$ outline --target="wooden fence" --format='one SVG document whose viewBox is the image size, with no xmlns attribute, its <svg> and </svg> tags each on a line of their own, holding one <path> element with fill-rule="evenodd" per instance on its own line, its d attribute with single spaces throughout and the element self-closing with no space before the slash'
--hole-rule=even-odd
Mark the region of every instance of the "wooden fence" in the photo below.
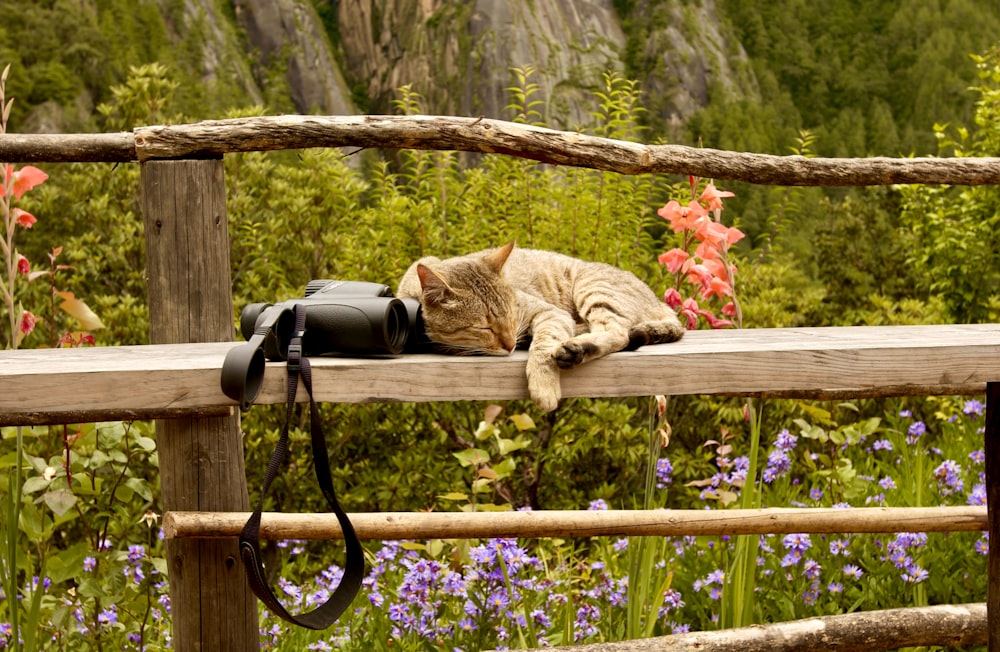
<svg viewBox="0 0 1000 652">
<path fill-rule="evenodd" d="M 68 423 L 112 419 L 156 419 L 175 645 L 178 650 L 258 650 L 257 602 L 248 589 L 235 540 L 249 507 L 238 413 L 219 386 L 222 362 L 234 339 L 223 157 L 228 152 L 315 147 L 398 147 L 508 154 L 555 164 L 589 167 L 629 174 L 660 172 L 779 185 L 1000 184 L 1000 158 L 877 158 L 850 160 L 768 156 L 666 145 L 651 146 L 486 119 L 424 116 L 278 116 L 139 128 L 128 134 L 0 135 L 0 162 L 141 162 L 140 191 L 146 242 L 151 345 L 145 346 L 0 352 L 0 425 Z M 681 342 L 616 354 L 562 374 L 563 395 L 589 397 L 702 394 L 821 398 L 987 393 L 986 460 L 988 508 L 809 510 L 566 512 L 499 514 L 356 514 L 351 517 L 361 538 L 729 534 L 793 532 L 867 532 L 987 530 L 993 542 L 1000 541 L 1000 520 L 994 514 L 1000 492 L 1000 325 L 975 325 L 774 329 L 690 332 Z M 315 359 L 316 400 L 345 402 L 394 401 L 501 400 L 527 397 L 523 353 L 506 358 L 465 358 L 427 355 L 374 359 Z M 1000 544 L 989 551 L 988 635 L 981 606 L 905 614 L 937 624 L 935 638 L 912 639 L 886 623 L 880 639 L 863 639 L 859 646 L 988 643 L 1000 652 Z M 326 515 L 264 515 L 262 537 L 335 538 L 341 535 L 335 521 Z M 257 403 L 284 402 L 284 365 L 269 363 Z M 675 639 L 674 647 L 729 649 L 725 640 L 696 638 Z M 772 626 L 746 635 L 738 645 L 768 642 L 761 632 L 787 639 L 788 631 Z M 843 636 L 862 631 L 852 619 L 819 624 Z M 894 612 L 893 623 L 917 622 Z M 716 370 L 709 378 L 699 372 L 708 366 Z"/>
</svg>

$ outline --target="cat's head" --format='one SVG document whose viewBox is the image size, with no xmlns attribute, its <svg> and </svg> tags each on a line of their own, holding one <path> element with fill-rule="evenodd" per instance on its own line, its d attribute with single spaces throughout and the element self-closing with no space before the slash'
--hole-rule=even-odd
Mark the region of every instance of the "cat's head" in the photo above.
<svg viewBox="0 0 1000 652">
<path fill-rule="evenodd" d="M 448 265 L 432 266 L 418 264 L 417 271 L 422 291 L 421 303 L 424 326 L 428 338 L 451 353 L 507 355 L 514 351 L 521 328 L 519 311 L 514 289 L 502 276 L 502 269 L 515 245 L 511 243 L 480 256 L 470 256 L 448 261 Z"/>
</svg>

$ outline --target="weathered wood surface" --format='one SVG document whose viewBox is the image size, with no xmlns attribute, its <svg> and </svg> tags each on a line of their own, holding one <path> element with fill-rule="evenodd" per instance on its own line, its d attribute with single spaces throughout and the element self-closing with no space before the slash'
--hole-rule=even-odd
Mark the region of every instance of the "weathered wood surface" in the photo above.
<svg viewBox="0 0 1000 652">
<path fill-rule="evenodd" d="M 751 534 L 933 532 L 984 531 L 988 527 L 986 507 L 955 506 L 951 507 L 843 509 L 833 508 L 780 508 L 737 510 L 636 510 L 445 513 L 437 512 L 358 513 L 349 515 L 358 537 L 364 540 L 575 537 L 612 536 L 711 536 Z M 166 538 L 204 538 L 237 537 L 250 513 L 196 512 L 173 512 L 164 513 L 163 526 Z M 342 532 L 333 514 L 264 513 L 260 536 L 265 539 L 342 539 Z"/>
<path fill-rule="evenodd" d="M 139 127 L 133 133 L 41 135 L 12 134 L 0 135 L 0 160 L 24 163 L 71 161 L 99 162 L 211 157 L 233 152 L 322 147 L 405 148 L 503 154 L 554 164 L 591 168 L 627 174 L 666 173 L 771 185 L 863 186 L 908 183 L 971 185 L 1000 183 L 1000 158 L 898 158 L 882 157 L 842 159 L 768 155 L 672 145 L 647 145 L 484 118 L 440 116 L 327 116 L 285 115 L 206 121 L 192 124 Z"/>
<path fill-rule="evenodd" d="M 98 134 L 22 134 L 12 133 L 0 134 L 0 161 L 22 163 L 57 162 L 128 162 L 137 160 L 134 134 L 129 132 Z"/>
<path fill-rule="evenodd" d="M 988 537 L 993 542 L 1000 541 L 1000 479 L 1000 382 L 990 382 L 987 387 L 985 424 L 984 433 L 986 485 L 989 520 Z M 994 615 L 989 624 L 989 650 L 1000 651 L 1000 545 L 994 545 L 989 548 L 987 559 L 987 572 L 989 579 L 987 602 L 990 612 Z"/>
<path fill-rule="evenodd" d="M 772 652 L 871 652 L 921 646 L 961 647 L 984 644 L 987 639 L 987 606 L 981 602 L 961 605 L 946 605 L 893 609 L 836 615 L 717 631 L 696 632 L 638 640 L 559 647 L 564 652 L 742 652 L 761 650 Z"/>
<path fill-rule="evenodd" d="M 853 186 L 911 183 L 979 184 L 1000 182 L 1000 159 L 950 158 L 905 158 L 827 159 L 740 153 L 672 145 L 647 145 L 555 130 L 499 120 L 441 116 L 311 116 L 291 115 L 207 121 L 188 125 L 143 127 L 134 131 L 138 159 L 222 154 L 227 152 L 314 147 L 355 147 L 428 149 L 507 154 L 553 164 L 594 168 L 626 174 L 669 173 L 762 184 L 789 185 Z"/>
<path fill-rule="evenodd" d="M 222 159 L 197 161 L 155 161 L 143 164 L 140 182 L 146 246 L 151 342 L 159 344 L 233 340 L 233 326 L 228 232 Z M 197 650 L 259 650 L 257 603 L 248 586 L 235 540 L 172 540 L 166 546 L 174 648 L 181 652 Z M 163 510 L 249 510 L 239 414 L 226 416 L 159 420 L 156 427 Z M 136 407 L 136 387 L 125 384 L 106 389 Z M 78 387 L 91 383 L 101 387 L 102 379 L 80 380 Z"/>
<path fill-rule="evenodd" d="M 778 397 L 830 398 L 983 393 L 988 381 L 1000 379 L 1000 324 L 966 325 L 760 329 L 690 332 L 679 342 L 619 353 L 562 373 L 563 394 L 569 397 L 602 397 L 709 394 Z M 224 355 L 236 342 L 82 349 L 0 351 L 0 423 L 11 424 L 30 417 L 35 424 L 49 414 L 53 423 L 80 411 L 106 411 L 109 419 L 127 410 L 180 412 L 235 404 L 221 392 L 220 377 Z M 499 400 L 526 398 L 525 352 L 519 351 L 508 357 L 458 357 L 429 354 L 379 358 L 313 357 L 315 395 L 319 401 L 337 402 Z M 285 401 L 285 371 L 283 363 L 269 363 L 257 403 L 280 403 Z"/>
</svg>

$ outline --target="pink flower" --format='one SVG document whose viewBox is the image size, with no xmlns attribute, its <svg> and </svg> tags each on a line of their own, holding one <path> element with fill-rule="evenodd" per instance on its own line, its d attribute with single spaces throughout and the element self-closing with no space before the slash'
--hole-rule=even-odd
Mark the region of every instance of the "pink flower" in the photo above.
<svg viewBox="0 0 1000 652">
<path fill-rule="evenodd" d="M 664 295 L 664 302 L 676 311 L 682 304 L 683 300 L 679 292 L 676 288 L 669 288 Z"/>
<path fill-rule="evenodd" d="M 681 270 L 690 258 L 690 254 L 685 250 L 678 248 L 674 248 L 660 255 L 658 259 L 661 264 L 665 265 L 670 273 L 676 273 Z"/>
<path fill-rule="evenodd" d="M 31 228 L 32 226 L 37 220 L 33 215 L 19 208 L 14 208 L 12 213 L 17 224 L 24 228 Z"/>
<path fill-rule="evenodd" d="M 27 258 L 21 254 L 17 254 L 17 269 L 19 274 L 28 275 L 30 272 L 30 264 Z"/>
<path fill-rule="evenodd" d="M 708 215 L 705 208 L 693 199 L 688 205 L 683 207 L 675 200 L 671 200 L 665 205 L 657 211 L 658 215 L 669 222 L 675 233 L 687 230 L 695 230 L 700 220 Z"/>
<path fill-rule="evenodd" d="M 734 301 L 729 301 L 721 310 L 722 314 L 732 317 L 736 315 L 736 306 Z"/>
<path fill-rule="evenodd" d="M 721 191 L 717 190 L 713 183 L 709 182 L 706 186 L 698 200 L 707 205 L 708 210 L 720 210 L 723 208 L 722 199 L 735 196 L 733 192 L 727 191 Z"/>
<path fill-rule="evenodd" d="M 697 302 L 692 298 L 684 300 L 678 316 L 686 322 L 686 330 L 693 330 L 697 328 L 699 309 Z"/>
<path fill-rule="evenodd" d="M 706 310 L 700 310 L 699 314 L 704 317 L 712 329 L 720 329 L 732 326 L 732 322 L 729 320 L 718 318 L 711 312 Z"/>
<path fill-rule="evenodd" d="M 45 181 L 49 177 L 46 173 L 34 166 L 25 166 L 15 173 L 13 165 L 8 164 L 6 168 L 5 181 L 4 185 L 0 187 L 0 196 L 4 195 L 6 190 L 6 186 L 12 182 L 12 192 L 16 200 L 20 200 L 24 193 Z"/>
<path fill-rule="evenodd" d="M 732 293 L 732 289 L 728 282 L 717 276 L 713 276 L 709 282 L 708 287 L 704 288 L 702 295 L 706 299 L 712 296 L 730 296 Z"/>
<path fill-rule="evenodd" d="M 19 330 L 22 336 L 26 336 L 32 332 L 35 327 L 36 321 L 36 317 L 30 312 L 25 309 L 22 313 L 19 325 Z"/>
</svg>

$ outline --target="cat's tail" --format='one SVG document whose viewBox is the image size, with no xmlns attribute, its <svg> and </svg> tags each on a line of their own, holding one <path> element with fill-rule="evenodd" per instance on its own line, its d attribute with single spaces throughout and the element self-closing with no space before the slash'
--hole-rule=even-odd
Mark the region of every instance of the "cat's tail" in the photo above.
<svg viewBox="0 0 1000 652">
<path fill-rule="evenodd" d="M 669 320 L 646 322 L 636 325 L 629 330 L 629 343 L 624 350 L 634 350 L 644 345 L 675 342 L 681 339 L 685 332 L 685 328 L 676 320 Z"/>
</svg>

